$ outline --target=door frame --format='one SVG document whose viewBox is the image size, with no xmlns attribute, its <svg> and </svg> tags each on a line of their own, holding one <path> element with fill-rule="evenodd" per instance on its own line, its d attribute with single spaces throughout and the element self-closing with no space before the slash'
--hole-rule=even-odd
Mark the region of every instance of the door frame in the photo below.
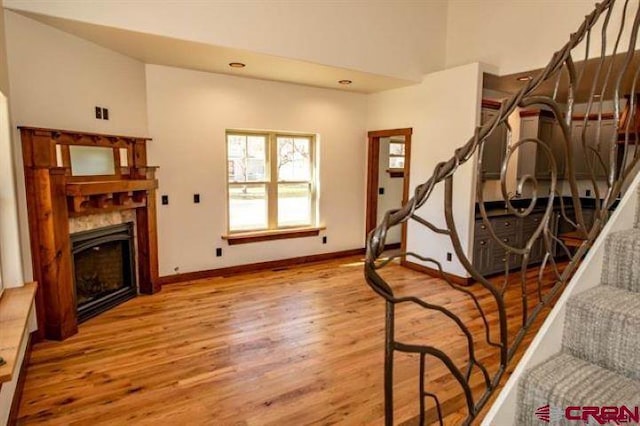
<svg viewBox="0 0 640 426">
<path fill-rule="evenodd" d="M 405 140 L 405 163 L 403 181 L 403 191 L 402 202 L 403 206 L 408 200 L 409 194 L 409 181 L 411 158 L 411 147 L 413 128 L 401 128 L 397 129 L 368 131 L 367 177 L 366 219 L 365 240 L 368 235 L 377 225 L 379 172 L 380 138 L 396 136 L 404 136 Z M 406 252 L 407 228 L 406 222 L 402 224 L 401 237 L 401 251 Z"/>
</svg>

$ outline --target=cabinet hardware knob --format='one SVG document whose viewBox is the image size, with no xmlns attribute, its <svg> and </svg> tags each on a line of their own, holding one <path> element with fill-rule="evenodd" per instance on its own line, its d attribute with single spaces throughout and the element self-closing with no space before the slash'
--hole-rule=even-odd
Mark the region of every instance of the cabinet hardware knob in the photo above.
<svg viewBox="0 0 640 426">
<path fill-rule="evenodd" d="M 482 240 L 481 242 L 480 240 L 480 245 L 482 246 L 486 245 L 486 241 Z"/>
<path fill-rule="evenodd" d="M 481 229 L 483 230 L 486 229 L 486 225 L 481 225 Z"/>
<path fill-rule="evenodd" d="M 509 239 L 507 238 L 503 238 L 503 242 L 505 242 L 505 243 L 509 241 Z"/>
<path fill-rule="evenodd" d="M 510 226 L 510 222 L 506 222 L 504 223 L 505 227 L 506 227 Z"/>
<path fill-rule="evenodd" d="M 502 262 L 505 262 L 506 260 L 506 258 L 502 258 Z"/>
</svg>

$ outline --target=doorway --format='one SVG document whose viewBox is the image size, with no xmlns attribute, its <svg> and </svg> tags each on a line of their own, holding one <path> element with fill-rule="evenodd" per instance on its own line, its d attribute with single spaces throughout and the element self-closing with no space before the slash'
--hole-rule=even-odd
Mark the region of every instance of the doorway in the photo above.
<svg viewBox="0 0 640 426">
<path fill-rule="evenodd" d="M 387 210 L 399 208 L 408 201 L 412 128 L 370 131 L 368 135 L 367 203 L 366 216 L 366 236 L 379 224 Z M 406 223 L 403 223 L 400 228 L 396 227 L 390 230 L 385 243 L 385 249 L 399 249 L 406 252 Z"/>
</svg>

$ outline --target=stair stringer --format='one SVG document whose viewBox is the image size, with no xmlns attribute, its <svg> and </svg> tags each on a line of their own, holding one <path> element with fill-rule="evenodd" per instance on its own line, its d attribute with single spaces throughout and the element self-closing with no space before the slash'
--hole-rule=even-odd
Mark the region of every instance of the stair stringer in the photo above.
<svg viewBox="0 0 640 426">
<path fill-rule="evenodd" d="M 499 426 L 516 424 L 516 409 L 518 401 L 518 385 L 520 380 L 527 371 L 561 351 L 567 301 L 573 294 L 577 294 L 600 284 L 607 236 L 614 232 L 632 228 L 637 224 L 638 217 L 640 210 L 640 174 L 637 174 L 625 193 L 615 211 L 579 267 L 523 356 L 482 422 L 483 426 L 494 425 Z"/>
</svg>

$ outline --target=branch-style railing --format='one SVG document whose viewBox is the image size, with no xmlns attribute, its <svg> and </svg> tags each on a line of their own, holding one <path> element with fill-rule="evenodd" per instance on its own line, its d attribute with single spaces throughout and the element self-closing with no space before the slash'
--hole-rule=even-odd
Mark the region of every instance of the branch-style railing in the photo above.
<svg viewBox="0 0 640 426">
<path fill-rule="evenodd" d="M 477 129 L 472 137 L 448 161 L 439 163 L 428 180 L 415 188 L 414 196 L 400 209 L 387 212 L 380 225 L 368 235 L 365 268 L 366 283 L 386 301 L 384 384 L 386 425 L 393 425 L 394 355 L 397 351 L 419 356 L 419 422 L 424 425 L 427 397 L 431 402 L 441 425 L 444 413 L 436 390 L 430 389 L 425 376 L 425 364 L 428 357 L 437 358 L 459 386 L 467 413 L 464 425 L 475 419 L 498 385 L 509 362 L 539 313 L 553 301 L 565 286 L 607 220 L 611 209 L 640 161 L 640 149 L 634 149 L 638 140 L 636 87 L 640 70 L 635 52 L 640 22 L 640 6 L 627 0 L 605 0 L 597 5 L 561 50 L 555 53 L 547 66 L 502 104 L 495 118 Z M 507 146 L 500 177 L 501 193 L 508 213 L 518 218 L 525 218 L 543 207 L 544 214 L 531 236 L 518 247 L 500 239 L 492 225 L 483 196 L 482 158 L 485 140 L 501 126 L 506 126 L 510 135 L 509 116 L 520 108 L 544 108 L 555 117 L 562 134 L 562 158 L 556 158 L 549 142 L 533 137 L 510 142 Z M 506 289 L 512 269 L 506 260 L 502 283 L 484 276 L 476 269 L 463 248 L 453 215 L 453 177 L 460 166 L 471 160 L 476 160 L 478 173 L 476 193 L 479 214 L 493 241 L 509 255 L 519 256 L 519 267 L 521 323 L 512 339 L 508 337 Z M 398 257 L 403 259 L 412 258 L 435 267 L 449 287 L 469 297 L 483 324 L 482 342 L 497 352 L 500 361 L 497 370 L 490 373 L 476 352 L 477 337 L 454 310 L 415 296 L 395 296 L 391 277 L 383 278 L 381 270 Z M 412 304 L 444 315 L 462 334 L 466 342 L 466 365 L 461 367 L 444 348 L 431 344 L 406 344 L 396 338 L 396 307 L 405 304 Z M 388 229 L 412 220 L 436 234 L 448 236 L 459 261 L 473 279 L 472 285 L 453 283 L 438 261 L 410 251 L 391 257 L 382 257 Z M 508 179 L 510 162 L 523 146 L 532 143 L 548 158 L 550 172 L 546 201 L 539 196 L 540 184 L 534 175 L 525 175 L 513 182 Z M 584 155 L 588 176 L 580 185 L 586 185 L 594 192 L 596 201 L 593 224 L 586 222 L 580 199 L 576 155 Z M 421 216 L 419 210 L 431 197 L 436 186 L 444 184 L 444 227 L 438 226 Z M 537 265 L 536 302 L 532 307 L 527 292 L 527 279 L 531 277 L 530 259 L 533 245 L 539 240 L 543 241 L 545 253 L 541 264 Z M 553 213 L 559 209 L 560 216 L 583 241 L 573 252 L 555 233 Z M 493 333 L 476 289 L 489 293 L 496 305 L 498 333 Z M 603 106 L 606 99 L 612 102 L 616 130 L 610 138 L 602 138 Z M 577 95 L 586 90 L 588 94 L 581 132 L 572 126 Z M 527 207 L 518 209 L 513 202 L 508 183 L 514 183 L 519 194 L 527 187 L 533 193 Z M 587 121 L 597 113 L 594 143 L 588 142 Z M 479 395 L 471 380 L 474 371 L 478 372 L 483 391 Z M 542 277 L 551 271 L 554 283 L 543 291 Z M 558 250 L 569 258 L 562 262 L 555 262 Z M 606 180 L 598 181 L 597 170 L 606 171 Z M 626 99 L 626 118 L 621 119 L 621 108 Z M 558 160 L 567 166 L 559 177 Z M 604 148 L 610 154 L 607 162 L 602 155 Z M 579 55 L 580 62 L 574 62 L 574 54 Z M 572 210 L 565 205 L 570 201 Z"/>
</svg>

